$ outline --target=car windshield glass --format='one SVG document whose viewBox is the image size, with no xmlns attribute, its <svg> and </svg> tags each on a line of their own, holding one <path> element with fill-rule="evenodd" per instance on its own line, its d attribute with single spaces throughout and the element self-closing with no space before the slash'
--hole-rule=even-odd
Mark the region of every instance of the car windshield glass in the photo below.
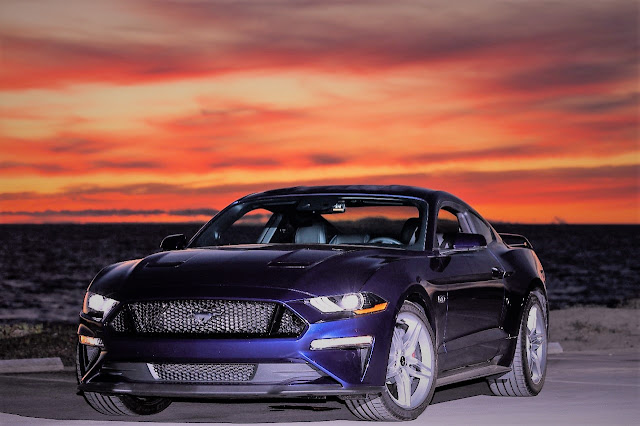
<svg viewBox="0 0 640 426">
<path fill-rule="evenodd" d="M 256 244 L 292 244 L 365 245 L 375 245 L 401 248 L 420 249 L 424 248 L 423 237 L 422 209 L 412 200 L 369 197 L 339 196 L 306 196 L 281 199 L 269 199 L 236 204 L 221 213 L 198 234 L 190 247 L 199 247 Z"/>
</svg>

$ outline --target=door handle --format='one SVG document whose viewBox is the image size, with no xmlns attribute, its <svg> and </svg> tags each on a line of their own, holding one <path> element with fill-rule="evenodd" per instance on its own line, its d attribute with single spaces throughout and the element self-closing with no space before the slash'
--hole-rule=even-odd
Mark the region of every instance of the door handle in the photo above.
<svg viewBox="0 0 640 426">
<path fill-rule="evenodd" d="M 492 273 L 492 278 L 495 279 L 502 279 L 507 275 L 505 271 L 502 269 L 498 267 L 492 267 L 491 271 Z"/>
</svg>

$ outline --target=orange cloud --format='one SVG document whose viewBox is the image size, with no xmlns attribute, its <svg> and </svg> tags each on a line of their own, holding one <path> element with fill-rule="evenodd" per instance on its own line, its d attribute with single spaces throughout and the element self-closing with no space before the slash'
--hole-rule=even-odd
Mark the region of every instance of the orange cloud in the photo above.
<svg viewBox="0 0 640 426">
<path fill-rule="evenodd" d="M 614 0 L 598 4 L 558 3 L 449 2 L 375 1 L 364 4 L 337 2 L 308 3 L 273 1 L 255 3 L 155 1 L 147 2 L 115 1 L 101 4 L 78 1 L 6 3 L 0 16 L 2 63 L 0 70 L 0 223 L 66 221 L 202 221 L 212 212 L 246 193 L 290 185 L 357 183 L 414 185 L 448 190 L 461 196 L 495 221 L 551 222 L 556 215 L 575 223 L 638 223 L 638 133 L 638 47 L 637 4 Z"/>
</svg>

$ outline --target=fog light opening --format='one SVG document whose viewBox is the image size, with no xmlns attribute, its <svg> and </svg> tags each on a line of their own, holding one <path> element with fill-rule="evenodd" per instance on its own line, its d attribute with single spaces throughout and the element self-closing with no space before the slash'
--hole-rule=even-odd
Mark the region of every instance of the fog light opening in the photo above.
<svg viewBox="0 0 640 426">
<path fill-rule="evenodd" d="M 310 345 L 310 350 L 335 349 L 354 349 L 370 346 L 373 342 L 373 336 L 355 336 L 357 337 L 352 337 L 330 338 L 313 340 Z"/>
<path fill-rule="evenodd" d="M 92 337 L 80 335 L 79 340 L 81 344 L 89 346 L 93 346 L 103 348 L 104 346 L 103 342 L 101 338 Z"/>
</svg>

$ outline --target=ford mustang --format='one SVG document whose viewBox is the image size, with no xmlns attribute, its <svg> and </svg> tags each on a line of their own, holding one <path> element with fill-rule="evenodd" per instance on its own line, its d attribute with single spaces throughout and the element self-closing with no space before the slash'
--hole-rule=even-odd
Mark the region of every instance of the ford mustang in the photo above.
<svg viewBox="0 0 640 426">
<path fill-rule="evenodd" d="M 545 381 L 548 334 L 548 314 L 544 271 L 528 240 L 524 236 L 497 233 L 476 210 L 449 193 L 405 186 L 326 186 L 277 189 L 243 197 L 222 210 L 189 240 L 183 235 L 171 235 L 162 240 L 160 253 L 107 266 L 92 281 L 85 296 L 78 331 L 77 363 L 78 387 L 88 404 L 99 412 L 112 415 L 154 414 L 166 408 L 174 398 L 309 397 L 338 397 L 357 418 L 364 420 L 413 420 L 426 409 L 437 387 L 474 379 L 487 379 L 492 393 L 502 396 L 532 396 L 539 393 Z"/>
</svg>

